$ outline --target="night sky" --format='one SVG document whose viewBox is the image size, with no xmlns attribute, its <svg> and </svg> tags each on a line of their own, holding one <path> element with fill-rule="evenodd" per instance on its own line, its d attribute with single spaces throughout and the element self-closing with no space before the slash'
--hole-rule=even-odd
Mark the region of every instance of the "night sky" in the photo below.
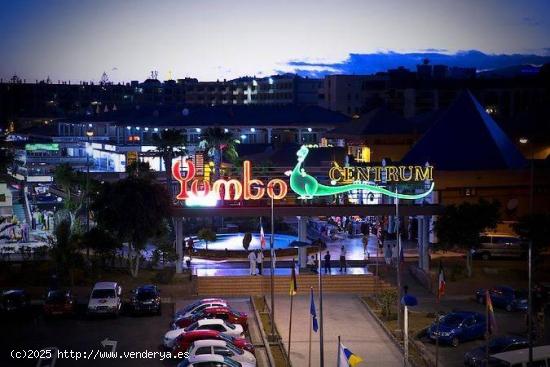
<svg viewBox="0 0 550 367">
<path fill-rule="evenodd" d="M 49 77 L 53 80 L 98 80 L 104 71 L 115 81 L 144 80 L 151 70 L 158 70 L 160 79 L 167 79 L 170 71 L 173 78 L 196 77 L 202 80 L 228 79 L 244 75 L 260 76 L 278 72 L 346 72 L 339 66 L 355 62 L 353 57 L 393 53 L 397 64 L 401 55 L 416 52 L 431 52 L 453 58 L 458 51 L 469 51 L 479 59 L 480 55 L 487 58 L 485 68 L 507 65 L 493 54 L 519 54 L 506 59 L 507 64 L 517 62 L 547 62 L 550 58 L 534 58 L 528 55 L 550 56 L 550 0 L 344 0 L 332 1 L 314 0 L 294 1 L 278 0 L 203 0 L 191 1 L 145 0 L 141 1 L 81 0 L 0 0 L 0 77 L 6 79 L 15 74 L 30 81 Z M 373 68 L 369 61 L 366 67 L 352 72 L 370 72 L 386 67 L 384 63 Z M 462 52 L 457 57 L 470 54 Z"/>
</svg>

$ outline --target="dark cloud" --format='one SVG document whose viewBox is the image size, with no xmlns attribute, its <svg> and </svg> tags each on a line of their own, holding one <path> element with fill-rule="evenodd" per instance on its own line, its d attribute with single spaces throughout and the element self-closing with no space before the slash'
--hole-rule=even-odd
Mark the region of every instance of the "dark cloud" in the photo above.
<svg viewBox="0 0 550 367">
<path fill-rule="evenodd" d="M 533 27 L 539 26 L 540 25 L 540 21 L 532 17 L 527 16 L 522 18 L 522 22 L 528 26 Z"/>
<path fill-rule="evenodd" d="M 426 52 L 404 53 L 391 52 L 362 54 L 350 54 L 348 58 L 342 62 L 336 63 L 315 63 L 303 61 L 291 61 L 287 64 L 298 74 L 304 76 L 317 77 L 329 74 L 370 74 L 394 68 L 403 67 L 413 70 L 425 59 L 429 60 L 431 64 L 441 64 L 460 67 L 474 67 L 479 70 L 489 70 L 525 64 L 541 65 L 545 63 L 550 63 L 550 56 L 543 56 L 531 54 L 488 54 L 475 50 L 461 51 L 454 54 L 448 54 L 437 52 Z"/>
</svg>

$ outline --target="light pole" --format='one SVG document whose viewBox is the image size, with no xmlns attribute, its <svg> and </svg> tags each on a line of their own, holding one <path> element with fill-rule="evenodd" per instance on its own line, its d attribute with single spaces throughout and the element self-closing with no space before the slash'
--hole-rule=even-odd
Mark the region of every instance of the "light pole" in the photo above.
<svg viewBox="0 0 550 367">
<path fill-rule="evenodd" d="M 274 236 L 274 199 L 272 194 L 271 196 L 271 225 L 270 248 L 271 259 L 270 274 L 270 291 L 271 301 L 270 299 L 271 305 L 271 335 L 273 341 L 275 334 L 274 317 L 275 310 L 274 293 L 274 274 L 276 265 L 275 262 Z"/>
<path fill-rule="evenodd" d="M 89 179 L 90 169 L 89 154 L 87 150 L 86 153 L 86 165 L 87 169 L 86 180 L 86 226 L 88 232 L 90 230 L 89 209 Z M 92 136 L 93 138 L 94 132 L 90 129 L 86 131 L 87 141 L 87 143 L 90 149 L 91 149 L 90 143 Z"/>
<path fill-rule="evenodd" d="M 533 313 L 532 304 L 532 237 L 528 244 L 528 325 L 529 361 L 528 366 L 532 366 L 533 360 L 533 352 L 532 323 L 532 311 Z M 530 156 L 530 182 L 529 205 L 529 212 L 531 216 L 533 213 L 534 181 L 534 155 L 532 143 L 529 139 L 525 137 L 521 137 L 518 141 L 522 144 L 529 144 Z"/>
</svg>

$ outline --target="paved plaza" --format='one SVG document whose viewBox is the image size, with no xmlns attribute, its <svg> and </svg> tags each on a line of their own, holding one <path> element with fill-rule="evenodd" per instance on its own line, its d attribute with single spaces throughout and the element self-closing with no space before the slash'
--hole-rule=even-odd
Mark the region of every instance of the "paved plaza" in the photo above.
<svg viewBox="0 0 550 367">
<path fill-rule="evenodd" d="M 325 366 L 336 365 L 338 342 L 338 334 L 342 339 L 342 343 L 354 353 L 365 360 L 366 365 L 381 367 L 393 367 L 402 363 L 402 355 L 392 342 L 366 310 L 359 299 L 355 295 L 337 294 L 324 294 L 324 348 Z M 298 295 L 294 297 L 292 328 L 291 349 L 290 355 L 293 366 L 308 366 L 309 331 L 310 323 L 309 311 L 310 299 L 309 295 Z M 290 296 L 282 295 L 275 298 L 275 321 L 278 329 L 281 334 L 286 349 L 288 344 Z M 312 366 L 319 365 L 319 333 L 313 333 L 312 340 L 312 355 L 311 360 Z M 315 302 L 318 310 L 319 306 L 319 301 L 316 296 Z"/>
</svg>

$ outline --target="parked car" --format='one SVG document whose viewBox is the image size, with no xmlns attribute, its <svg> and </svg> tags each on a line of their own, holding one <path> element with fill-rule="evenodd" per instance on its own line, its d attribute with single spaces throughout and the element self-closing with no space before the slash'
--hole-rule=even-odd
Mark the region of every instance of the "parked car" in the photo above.
<svg viewBox="0 0 550 367">
<path fill-rule="evenodd" d="M 529 363 L 529 348 L 528 348 L 511 351 L 507 351 L 502 353 L 498 353 L 491 356 L 491 360 L 495 360 L 499 361 L 498 366 L 515 367 L 528 367 Z M 548 366 L 547 362 L 550 360 L 550 345 L 546 345 L 542 346 L 537 346 L 532 348 L 533 352 L 533 362 L 530 366 Z"/>
<path fill-rule="evenodd" d="M 506 234 L 501 234 L 487 233 L 481 235 L 481 240 L 478 248 L 474 249 L 473 256 L 484 260 L 488 260 L 492 258 L 520 258 L 526 256 L 526 247 L 519 237 Z"/>
<path fill-rule="evenodd" d="M 206 299 L 202 299 L 198 301 L 194 302 L 175 312 L 174 316 L 174 320 L 185 317 L 188 317 L 195 312 L 197 312 L 209 307 L 227 307 L 228 305 L 226 301 L 222 299 L 218 298 L 208 298 Z"/>
<path fill-rule="evenodd" d="M 236 324 L 232 324 L 223 320 L 219 319 L 202 319 L 192 324 L 186 328 L 182 328 L 174 329 L 169 331 L 165 334 L 163 342 L 165 347 L 169 348 L 173 348 L 175 340 L 178 336 L 184 333 L 194 330 L 214 330 L 219 331 L 226 334 L 237 337 L 244 337 L 244 331 L 241 325 Z"/>
<path fill-rule="evenodd" d="M 30 300 L 28 295 L 25 290 L 21 289 L 10 289 L 2 292 L 0 303 L 0 307 L 2 311 L 9 312 L 15 312 L 24 311 L 30 307 Z"/>
<path fill-rule="evenodd" d="M 501 336 L 490 340 L 488 346 L 488 351 L 490 355 L 521 349 L 528 347 L 528 340 L 522 337 L 508 336 Z M 479 367 L 484 365 L 486 358 L 486 347 L 482 346 L 471 350 L 464 355 L 464 364 L 467 366 Z"/>
<path fill-rule="evenodd" d="M 74 313 L 75 309 L 75 301 L 71 291 L 67 289 L 56 289 L 47 291 L 46 296 L 43 307 L 44 314 L 47 316 L 62 315 L 70 315 Z"/>
<path fill-rule="evenodd" d="M 492 302 L 495 307 L 503 308 L 507 311 L 527 311 L 528 307 L 528 296 L 527 291 L 521 290 L 514 290 L 513 288 L 506 286 L 497 286 L 489 290 L 489 294 Z M 486 302 L 486 289 L 480 289 L 476 291 L 476 299 L 478 303 L 483 304 Z"/>
<path fill-rule="evenodd" d="M 174 328 L 182 328 L 186 327 L 195 322 L 201 319 L 220 319 L 228 321 L 234 324 L 238 324 L 242 326 L 244 330 L 247 330 L 247 314 L 233 310 L 228 307 L 209 307 L 194 313 L 188 317 L 183 317 L 175 320 L 172 326 Z"/>
<path fill-rule="evenodd" d="M 220 355 L 224 357 L 228 357 L 240 363 L 248 363 L 256 366 L 256 358 L 252 353 L 243 350 L 225 341 L 219 340 L 199 340 L 192 343 L 192 344 L 187 351 L 189 354 L 188 358 L 191 358 L 197 355 L 204 355 L 213 354 Z"/>
<path fill-rule="evenodd" d="M 186 352 L 192 343 L 197 340 L 204 340 L 208 339 L 213 340 L 222 340 L 230 343 L 239 348 L 250 352 L 254 355 L 255 351 L 254 345 L 243 338 L 233 337 L 215 330 L 195 330 L 184 333 L 177 337 L 174 343 L 173 350 L 174 353 L 181 352 Z"/>
<path fill-rule="evenodd" d="M 219 355 L 213 354 L 205 354 L 203 355 L 198 355 L 191 358 L 184 359 L 183 361 L 178 364 L 178 367 L 201 367 L 205 366 L 226 367 L 255 367 L 255 364 L 245 363 L 241 363 L 234 360 L 228 357 L 224 357 Z"/>
<path fill-rule="evenodd" d="M 143 285 L 138 287 L 131 291 L 132 296 L 131 299 L 131 305 L 133 313 L 154 313 L 160 316 L 161 312 L 161 307 L 160 290 L 154 285 Z"/>
<path fill-rule="evenodd" d="M 110 314 L 118 317 L 122 307 L 122 287 L 115 282 L 100 282 L 95 284 L 88 303 L 87 312 L 89 315 L 96 314 Z"/>
<path fill-rule="evenodd" d="M 486 319 L 484 315 L 476 312 L 461 311 L 459 312 L 452 312 L 440 318 L 439 322 L 435 322 L 429 327 L 428 332 L 430 339 L 435 341 L 439 335 L 439 342 L 452 345 L 454 348 L 462 342 L 479 338 L 484 338 L 486 331 Z"/>
</svg>

